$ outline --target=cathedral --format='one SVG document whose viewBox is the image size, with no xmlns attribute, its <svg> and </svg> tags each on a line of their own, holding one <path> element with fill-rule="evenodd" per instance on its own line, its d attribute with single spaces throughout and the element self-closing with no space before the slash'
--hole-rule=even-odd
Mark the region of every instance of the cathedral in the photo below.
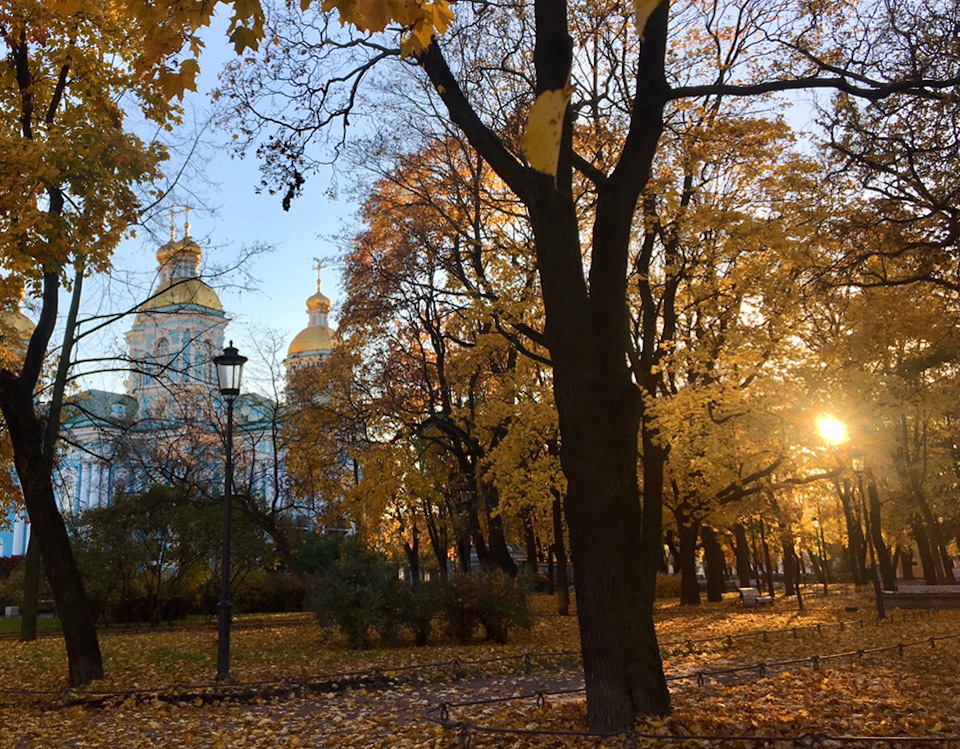
<svg viewBox="0 0 960 749">
<path fill-rule="evenodd" d="M 157 250 L 157 288 L 140 306 L 126 337 L 129 372 L 123 393 L 87 389 L 65 405 L 62 435 L 64 443 L 56 479 L 61 510 L 67 514 L 111 503 L 117 493 L 143 491 L 155 484 L 183 486 L 214 493 L 222 489 L 223 444 L 221 440 L 223 412 L 213 360 L 228 344 L 227 328 L 230 321 L 215 290 L 200 278 L 201 247 L 189 236 L 189 224 L 180 240 L 171 228 L 171 240 Z M 241 393 L 235 403 L 235 488 L 268 495 L 281 489 L 275 484 L 282 473 L 282 449 L 274 441 L 279 413 L 278 404 L 258 393 Z M 319 275 L 316 293 L 307 299 L 308 325 L 292 339 L 284 363 L 288 373 L 328 355 L 335 343 L 335 332 L 329 325 L 330 299 L 321 293 Z M 22 516 L 13 516 L 0 532 L 0 556 L 24 555 L 29 535 L 29 523 Z M 5 315 L 27 337 L 33 323 L 18 313 L 9 312 Z"/>
</svg>

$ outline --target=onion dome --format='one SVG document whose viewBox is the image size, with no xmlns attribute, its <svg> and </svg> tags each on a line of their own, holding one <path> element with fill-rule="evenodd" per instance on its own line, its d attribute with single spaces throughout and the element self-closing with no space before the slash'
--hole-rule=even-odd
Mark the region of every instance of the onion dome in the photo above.
<svg viewBox="0 0 960 749">
<path fill-rule="evenodd" d="M 288 349 L 288 358 L 298 358 L 329 353 L 335 345 L 335 331 L 329 326 L 328 317 L 331 306 L 331 300 L 322 293 L 320 289 L 321 282 L 318 277 L 317 286 L 317 292 L 308 298 L 306 304 L 309 321 L 308 326 L 299 332 L 292 341 Z"/>
<path fill-rule="evenodd" d="M 185 279 L 172 279 L 161 285 L 156 294 L 141 306 L 141 310 L 146 311 L 172 306 L 193 305 L 223 312 L 222 304 L 217 294 L 209 285 L 197 278 L 187 278 Z"/>
<path fill-rule="evenodd" d="M 183 238 L 178 240 L 174 236 L 174 231 L 171 227 L 171 240 L 157 250 L 156 254 L 159 270 L 159 285 L 155 294 L 141 306 L 141 310 L 145 311 L 169 307 L 177 307 L 191 305 L 222 312 L 223 308 L 217 293 L 207 284 L 198 277 L 198 269 L 202 254 L 201 246 L 189 236 L 189 224 Z"/>
</svg>

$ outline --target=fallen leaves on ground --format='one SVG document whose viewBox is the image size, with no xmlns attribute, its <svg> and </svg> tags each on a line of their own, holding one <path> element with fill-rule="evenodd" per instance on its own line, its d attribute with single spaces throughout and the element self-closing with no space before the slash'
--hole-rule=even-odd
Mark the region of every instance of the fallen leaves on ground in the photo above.
<svg viewBox="0 0 960 749">
<path fill-rule="evenodd" d="M 550 614 L 550 598 L 536 600 L 544 615 L 530 633 L 518 633 L 509 646 L 476 645 L 349 651 L 334 633 L 320 629 L 310 617 L 287 615 L 237 623 L 233 635 L 231 688 L 215 688 L 216 626 L 101 634 L 108 678 L 83 690 L 65 691 L 63 642 L 55 637 L 24 644 L 9 640 L 0 642 L 0 688 L 19 691 L 0 694 L 0 748 L 37 749 L 51 747 L 375 747 L 458 747 L 468 738 L 470 747 L 622 746 L 622 736 L 602 741 L 558 733 L 584 731 L 586 711 L 576 659 L 562 653 L 578 649 L 576 618 Z M 637 745 L 664 745 L 644 735 L 692 737 L 675 745 L 718 746 L 693 737 L 709 735 L 787 737 L 818 733 L 834 736 L 960 736 L 960 651 L 949 637 L 960 634 L 960 612 L 894 612 L 889 621 L 877 625 L 867 601 L 853 597 L 807 598 L 802 612 L 793 601 L 780 600 L 774 608 L 746 612 L 729 600 L 696 608 L 660 603 L 656 619 L 668 675 L 708 674 L 699 687 L 695 678 L 671 682 L 673 713 L 665 719 L 639 722 Z M 460 729 L 443 728 L 425 716 L 439 717 L 443 702 Z M 370 683 L 332 675 L 376 670 L 380 680 Z M 523 653 L 555 653 L 530 660 L 534 668 L 526 674 Z M 771 664 L 764 679 L 755 675 L 759 663 Z M 302 685 L 286 692 L 265 685 Z M 813 662 L 812 657 L 845 654 L 837 658 Z M 790 659 L 805 662 L 782 667 L 773 665 Z M 232 689 L 244 694 L 243 699 L 227 699 Z"/>
</svg>

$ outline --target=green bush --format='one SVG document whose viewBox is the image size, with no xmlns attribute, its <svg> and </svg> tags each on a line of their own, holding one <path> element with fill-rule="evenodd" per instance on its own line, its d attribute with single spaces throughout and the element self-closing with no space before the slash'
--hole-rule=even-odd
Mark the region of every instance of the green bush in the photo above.
<svg viewBox="0 0 960 749">
<path fill-rule="evenodd" d="M 399 623 L 400 590 L 403 585 L 392 568 L 375 552 L 364 547 L 357 537 L 350 535 L 330 544 L 337 551 L 336 557 L 325 556 L 324 563 L 317 565 L 313 578 L 314 588 L 308 599 L 308 605 L 323 625 L 335 624 L 345 635 L 351 648 L 368 648 L 371 628 L 375 629 L 385 641 L 395 642 Z"/>
<path fill-rule="evenodd" d="M 447 634 L 460 642 L 469 642 L 478 628 L 482 627 L 487 641 L 507 643 L 509 630 L 514 627 L 529 628 L 534 620 L 528 601 L 529 585 L 526 580 L 515 580 L 496 575 L 487 575 L 479 578 L 463 577 L 443 586 L 425 582 L 411 587 L 400 580 L 396 570 L 380 554 L 366 548 L 356 536 L 328 536 L 312 539 L 298 554 L 298 563 L 310 568 L 312 590 L 308 596 L 308 608 L 315 613 L 322 626 L 337 626 L 347 639 L 349 646 L 356 649 L 369 647 L 373 632 L 386 644 L 398 644 L 402 632 L 409 633 L 417 647 L 429 643 L 438 614 L 442 617 Z"/>
<path fill-rule="evenodd" d="M 483 626 L 486 640 L 506 644 L 511 626 L 527 629 L 533 625 L 534 617 L 529 605 L 527 582 L 498 575 L 485 575 L 478 577 L 460 577 L 446 587 L 441 598 L 442 609 L 448 634 L 462 644 L 469 642 L 478 626 Z"/>
<path fill-rule="evenodd" d="M 239 580 L 234 582 L 231 594 L 235 613 L 270 613 L 300 610 L 303 605 L 304 595 L 303 586 L 296 576 L 284 569 L 267 570 L 253 569 Z"/>
<path fill-rule="evenodd" d="M 415 646 L 420 647 L 427 645 L 433 630 L 433 623 L 440 609 L 440 587 L 435 583 L 424 583 L 419 584 L 416 588 L 403 587 L 400 598 L 399 613 L 401 624 L 411 632 Z"/>
</svg>

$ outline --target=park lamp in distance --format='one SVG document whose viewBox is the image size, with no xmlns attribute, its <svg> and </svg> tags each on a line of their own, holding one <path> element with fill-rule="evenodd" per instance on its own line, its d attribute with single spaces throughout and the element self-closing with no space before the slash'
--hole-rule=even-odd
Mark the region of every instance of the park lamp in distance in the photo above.
<svg viewBox="0 0 960 749">
<path fill-rule="evenodd" d="M 214 357 L 214 363 L 216 367 L 219 389 L 222 395 L 229 400 L 236 398 L 240 392 L 240 386 L 242 377 L 243 367 L 248 357 L 241 356 L 231 340 L 221 356 Z"/>
</svg>

